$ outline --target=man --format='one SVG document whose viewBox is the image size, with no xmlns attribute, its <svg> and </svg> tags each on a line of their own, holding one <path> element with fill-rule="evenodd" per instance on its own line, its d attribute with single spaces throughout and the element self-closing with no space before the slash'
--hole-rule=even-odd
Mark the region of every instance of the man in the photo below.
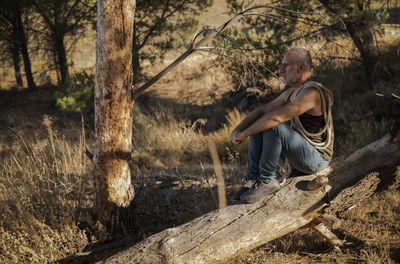
<svg viewBox="0 0 400 264">
<path fill-rule="evenodd" d="M 310 54 L 307 50 L 300 48 L 292 48 L 284 56 L 280 70 L 282 81 L 291 87 L 280 94 L 276 99 L 257 108 L 246 116 L 242 122 L 232 131 L 230 138 L 231 143 L 239 144 L 249 136 L 248 175 L 245 182 L 233 198 L 248 203 L 254 203 L 279 190 L 280 185 L 275 176 L 277 165 L 279 158 L 286 158 L 290 165 L 301 172 L 309 174 L 315 173 L 324 169 L 332 158 L 333 150 L 333 128 L 331 112 L 333 97 L 331 92 L 320 84 L 311 80 L 312 74 L 312 62 Z"/>
</svg>

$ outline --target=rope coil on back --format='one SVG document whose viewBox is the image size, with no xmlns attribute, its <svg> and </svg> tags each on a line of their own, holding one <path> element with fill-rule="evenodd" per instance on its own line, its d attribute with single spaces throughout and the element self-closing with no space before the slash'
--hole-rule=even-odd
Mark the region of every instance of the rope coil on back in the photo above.
<svg viewBox="0 0 400 264">
<path fill-rule="evenodd" d="M 333 129 L 333 124 L 332 117 L 331 108 L 333 104 L 333 96 L 332 92 L 321 84 L 314 81 L 310 81 L 306 83 L 295 92 L 294 97 L 295 97 L 304 89 L 309 87 L 313 87 L 317 89 L 321 95 L 322 108 L 324 119 L 325 124 L 323 128 L 319 132 L 315 133 L 311 133 L 307 131 L 303 126 L 299 118 L 300 117 L 296 117 L 291 120 L 291 127 L 295 128 L 305 139 L 317 149 L 322 150 L 327 148 L 331 144 Z M 326 139 L 322 142 L 317 142 L 312 139 L 316 137 L 319 137 L 326 132 Z"/>
</svg>

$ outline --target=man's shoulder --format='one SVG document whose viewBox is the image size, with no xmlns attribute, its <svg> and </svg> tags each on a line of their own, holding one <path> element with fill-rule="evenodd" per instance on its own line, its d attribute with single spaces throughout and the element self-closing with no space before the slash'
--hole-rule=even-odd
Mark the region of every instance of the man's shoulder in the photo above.
<svg viewBox="0 0 400 264">
<path fill-rule="evenodd" d="M 298 92 L 298 94 L 303 93 L 314 93 L 319 95 L 320 94 L 329 93 L 330 96 L 332 96 L 331 93 L 332 95 L 331 91 L 320 83 L 316 81 L 308 81 L 301 86 Z"/>
<path fill-rule="evenodd" d="M 308 81 L 302 86 L 307 89 L 304 90 L 313 90 L 317 91 L 322 95 L 332 102 L 334 97 L 332 91 L 320 83 L 316 81 Z M 308 89 L 309 86 L 312 89 Z"/>
<path fill-rule="evenodd" d="M 306 82 L 303 84 L 303 87 L 310 87 L 321 88 L 325 88 L 325 86 L 321 84 L 322 83 L 315 81 L 311 80 Z"/>
<path fill-rule="evenodd" d="M 316 85 L 311 84 L 306 86 L 304 84 L 298 91 L 296 97 L 303 96 L 319 96 L 320 92 L 321 89 Z"/>
</svg>

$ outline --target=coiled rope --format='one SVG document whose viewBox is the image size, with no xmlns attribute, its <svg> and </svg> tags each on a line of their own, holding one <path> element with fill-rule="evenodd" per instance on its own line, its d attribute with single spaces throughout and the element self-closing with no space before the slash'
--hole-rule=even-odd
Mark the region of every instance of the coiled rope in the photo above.
<svg viewBox="0 0 400 264">
<path fill-rule="evenodd" d="M 321 150 L 325 149 L 331 144 L 333 132 L 333 124 L 332 117 L 331 108 L 333 104 L 333 96 L 332 92 L 321 84 L 314 81 L 310 81 L 306 83 L 295 92 L 294 98 L 304 89 L 311 87 L 315 88 L 320 92 L 321 96 L 322 109 L 324 118 L 325 124 L 321 131 L 315 133 L 311 133 L 306 131 L 298 117 L 291 119 L 291 126 L 297 131 L 312 145 L 317 149 Z M 322 142 L 317 142 L 313 140 L 317 137 L 320 137 L 323 133 L 327 133 L 325 140 Z"/>
</svg>

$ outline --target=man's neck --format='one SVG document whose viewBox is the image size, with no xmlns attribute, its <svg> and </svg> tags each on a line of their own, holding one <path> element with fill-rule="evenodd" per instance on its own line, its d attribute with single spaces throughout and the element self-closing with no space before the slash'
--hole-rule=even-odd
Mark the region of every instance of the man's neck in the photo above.
<svg viewBox="0 0 400 264">
<path fill-rule="evenodd" d="M 295 83 L 291 86 L 293 87 L 295 91 L 305 84 L 306 83 L 311 80 L 311 73 L 309 72 L 307 72 L 303 74 L 296 83 Z"/>
</svg>

